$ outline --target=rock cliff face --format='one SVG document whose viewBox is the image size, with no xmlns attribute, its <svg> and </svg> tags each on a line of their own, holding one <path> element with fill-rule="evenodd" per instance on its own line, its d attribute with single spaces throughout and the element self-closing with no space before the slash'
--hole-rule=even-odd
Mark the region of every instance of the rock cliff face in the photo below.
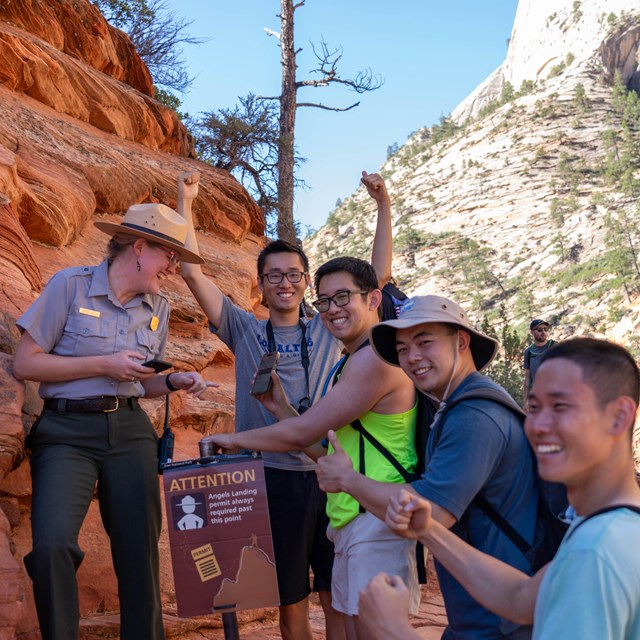
<svg viewBox="0 0 640 640">
<path fill-rule="evenodd" d="M 42 406 L 35 385 L 17 383 L 11 375 L 12 356 L 19 337 L 14 324 L 54 272 L 66 266 L 101 262 L 108 238 L 94 228 L 92 221 L 98 217 L 117 220 L 132 203 L 159 201 L 175 207 L 177 174 L 196 169 L 202 173 L 200 196 L 194 206 L 205 269 L 240 306 L 259 311 L 260 298 L 255 283 L 255 258 L 263 244 L 264 225 L 261 211 L 232 176 L 195 160 L 188 133 L 174 113 L 153 99 L 152 79 L 125 34 L 109 26 L 89 0 L 0 0 L 0 395 L 0 638 L 38 638 L 30 585 L 21 560 L 30 547 L 30 492 L 29 465 L 24 450 L 24 436 Z M 232 428 L 234 393 L 232 355 L 208 330 L 203 315 L 178 277 L 165 288 L 172 305 L 169 348 L 166 357 L 180 369 L 195 369 L 222 384 L 204 400 L 192 400 L 175 393 L 171 400 L 172 425 L 176 433 L 176 459 L 197 456 L 197 441 L 205 433 Z M 89 553 L 79 572 L 84 638 L 118 636 L 117 626 L 108 614 L 117 610 L 117 597 L 107 540 L 94 503 L 81 534 L 81 546 Z M 172 616 L 174 597 L 167 541 L 163 539 L 162 595 L 171 634 L 186 636 L 191 629 L 220 623 L 212 621 L 179 622 Z M 165 409 L 160 399 L 144 402 L 159 429 Z"/>
<path fill-rule="evenodd" d="M 572 71 L 569 75 L 576 76 L 575 71 L 594 63 L 594 54 L 602 56 L 602 67 L 613 81 L 612 70 L 619 70 L 627 80 L 629 88 L 637 89 L 640 85 L 637 56 L 638 51 L 637 22 L 632 19 L 638 8 L 636 3 L 622 0 L 592 0 L 585 2 L 542 0 L 537 2 L 524 0 L 519 3 L 505 61 L 496 71 L 457 106 L 451 114 L 458 122 L 477 115 L 490 100 L 499 98 L 506 82 L 517 88 L 524 82 L 539 82 L 553 74 L 552 70 L 570 55 Z M 616 32 L 617 36 L 610 40 L 611 32 Z M 623 22 L 628 28 L 618 29 Z M 627 25 L 625 15 L 632 20 Z"/>
</svg>

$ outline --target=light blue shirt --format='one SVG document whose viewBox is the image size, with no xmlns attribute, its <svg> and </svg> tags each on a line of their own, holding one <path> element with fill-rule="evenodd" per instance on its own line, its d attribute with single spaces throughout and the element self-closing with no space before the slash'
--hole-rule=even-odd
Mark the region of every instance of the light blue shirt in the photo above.
<svg viewBox="0 0 640 640">
<path fill-rule="evenodd" d="M 591 518 L 577 529 L 572 536 L 572 530 L 584 519 L 577 517 L 543 578 L 537 597 L 534 620 L 534 640 L 578 639 L 583 640 L 640 640 L 640 514 L 627 509 L 618 509 Z"/>
</svg>

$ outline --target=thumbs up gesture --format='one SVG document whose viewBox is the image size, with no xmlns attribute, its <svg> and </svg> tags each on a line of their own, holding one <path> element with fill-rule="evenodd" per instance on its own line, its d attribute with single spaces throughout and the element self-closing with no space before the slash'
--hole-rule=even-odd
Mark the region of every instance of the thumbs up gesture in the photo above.
<svg viewBox="0 0 640 640">
<path fill-rule="evenodd" d="M 353 469 L 353 463 L 340 444 L 334 430 L 329 430 L 327 437 L 333 449 L 333 453 L 319 458 L 317 462 L 317 467 L 316 471 L 320 488 L 327 493 L 348 492 L 349 479 L 358 473 Z"/>
</svg>

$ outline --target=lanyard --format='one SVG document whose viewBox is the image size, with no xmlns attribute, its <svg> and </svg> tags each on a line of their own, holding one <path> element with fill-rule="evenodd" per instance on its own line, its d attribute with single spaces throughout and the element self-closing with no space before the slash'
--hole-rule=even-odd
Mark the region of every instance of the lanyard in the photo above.
<svg viewBox="0 0 640 640">
<path fill-rule="evenodd" d="M 321 396 L 325 395 L 329 389 L 329 385 L 334 386 L 337 382 L 346 363 L 351 354 L 347 353 L 336 363 L 329 373 L 325 381 L 322 391 Z M 354 351 L 354 354 L 361 349 L 369 345 L 371 340 L 367 339 Z"/>
<path fill-rule="evenodd" d="M 301 330 L 301 341 L 300 345 L 301 353 L 301 361 L 305 374 L 306 387 L 308 396 L 300 401 L 301 405 L 304 404 L 305 399 L 309 405 L 310 403 L 309 367 L 309 356 L 306 335 L 306 329 L 307 325 L 301 320 L 299 320 L 299 326 Z M 268 320 L 266 326 L 268 345 L 268 351 L 277 351 L 277 347 L 271 320 Z M 305 408 L 308 408 L 308 404 Z"/>
</svg>

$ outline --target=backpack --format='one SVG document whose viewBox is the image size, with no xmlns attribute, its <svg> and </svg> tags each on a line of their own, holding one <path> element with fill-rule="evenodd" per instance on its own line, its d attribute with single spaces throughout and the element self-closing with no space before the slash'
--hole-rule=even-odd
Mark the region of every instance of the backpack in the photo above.
<svg viewBox="0 0 640 640">
<path fill-rule="evenodd" d="M 392 283 L 391 282 L 387 282 L 382 289 L 381 316 L 382 321 L 397 319 L 404 305 L 408 299 L 407 295 Z"/>
<path fill-rule="evenodd" d="M 478 493 L 472 501 L 491 521 L 524 555 L 535 572 L 550 561 L 555 554 L 570 524 L 561 517 L 569 506 L 565 486 L 543 480 L 538 474 L 535 454 L 532 450 L 535 480 L 539 496 L 535 539 L 533 545 L 529 544 L 500 514 L 483 496 Z M 416 431 L 415 447 L 418 458 L 417 468 L 424 470 L 427 440 L 434 429 L 434 449 L 437 444 L 446 415 L 456 405 L 466 400 L 483 399 L 494 401 L 508 408 L 521 418 L 525 418 L 525 413 L 506 391 L 490 387 L 485 387 L 466 392 L 445 404 L 442 409 L 437 410 L 434 401 L 418 391 L 418 427 Z M 350 425 L 361 434 L 361 456 L 364 456 L 364 446 L 362 438 L 366 438 L 394 467 L 408 484 L 419 478 L 421 474 L 411 474 L 397 461 L 387 449 L 356 420 Z"/>
</svg>

